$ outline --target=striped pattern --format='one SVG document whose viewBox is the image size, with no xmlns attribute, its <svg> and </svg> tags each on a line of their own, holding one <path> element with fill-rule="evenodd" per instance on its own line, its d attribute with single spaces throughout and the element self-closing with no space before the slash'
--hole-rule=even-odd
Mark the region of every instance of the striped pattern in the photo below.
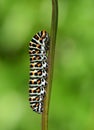
<svg viewBox="0 0 94 130">
<path fill-rule="evenodd" d="M 46 93 L 45 88 L 46 87 L 48 83 L 47 84 L 48 70 L 48 58 L 49 42 L 49 36 L 47 32 L 45 31 L 41 31 L 37 33 L 32 39 L 29 44 L 29 48 L 30 62 L 30 71 L 29 88 L 29 98 L 30 106 L 32 109 L 34 111 L 38 113 L 42 113 L 43 111 L 43 105 L 44 97 Z"/>
</svg>

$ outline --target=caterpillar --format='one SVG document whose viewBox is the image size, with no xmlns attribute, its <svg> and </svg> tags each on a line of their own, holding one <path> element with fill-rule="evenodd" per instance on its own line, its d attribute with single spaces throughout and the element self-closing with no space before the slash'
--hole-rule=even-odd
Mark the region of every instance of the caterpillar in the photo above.
<svg viewBox="0 0 94 130">
<path fill-rule="evenodd" d="M 48 73 L 48 53 L 50 40 L 49 35 L 46 31 L 42 30 L 44 31 L 40 31 L 34 35 L 32 39 L 29 44 L 29 48 L 30 64 L 30 69 L 29 86 L 29 98 L 30 106 L 32 109 L 34 111 L 40 114 L 43 112 L 43 106 L 44 98 L 46 94 L 46 90 L 44 89 L 47 87 L 48 81 L 47 83 Z"/>
</svg>

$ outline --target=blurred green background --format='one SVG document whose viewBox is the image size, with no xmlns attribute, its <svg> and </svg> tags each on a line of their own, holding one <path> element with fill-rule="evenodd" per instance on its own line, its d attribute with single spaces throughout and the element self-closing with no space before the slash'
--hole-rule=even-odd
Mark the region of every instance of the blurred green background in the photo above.
<svg viewBox="0 0 94 130">
<path fill-rule="evenodd" d="M 49 130 L 94 130 L 94 0 L 59 0 L 59 15 L 58 28 L 56 49 L 55 58 L 54 75 L 52 92 L 51 96 L 49 122 Z M 51 1 L 43 0 L 37 1 L 39 0 L 0 0 L 0 130 L 40 130 L 41 122 L 41 116 L 33 112 L 29 106 L 28 97 L 28 89 L 29 69 L 29 65 L 28 44 L 34 34 L 39 31 L 44 29 L 50 32 L 51 12 Z"/>
</svg>

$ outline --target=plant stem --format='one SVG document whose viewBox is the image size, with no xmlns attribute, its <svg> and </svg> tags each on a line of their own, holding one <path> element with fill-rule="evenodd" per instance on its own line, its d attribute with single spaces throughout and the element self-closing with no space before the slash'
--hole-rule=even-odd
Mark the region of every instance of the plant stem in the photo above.
<svg viewBox="0 0 94 130">
<path fill-rule="evenodd" d="M 53 74 L 54 60 L 55 51 L 56 37 L 57 32 L 58 18 L 58 0 L 52 0 L 52 16 L 51 25 L 50 40 L 50 47 L 48 57 L 48 63 L 49 67 L 48 74 L 48 85 L 46 91 L 46 95 L 44 101 L 44 110 L 42 114 L 42 130 L 48 130 L 48 117 L 49 107 L 50 99 L 52 84 Z"/>
</svg>

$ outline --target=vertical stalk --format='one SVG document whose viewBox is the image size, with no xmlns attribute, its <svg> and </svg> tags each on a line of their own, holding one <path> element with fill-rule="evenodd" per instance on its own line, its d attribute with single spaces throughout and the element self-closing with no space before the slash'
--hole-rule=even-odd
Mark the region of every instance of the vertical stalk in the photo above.
<svg viewBox="0 0 94 130">
<path fill-rule="evenodd" d="M 50 99 L 52 84 L 53 74 L 54 60 L 55 51 L 56 37 L 57 32 L 58 18 L 58 0 L 52 0 L 52 14 L 51 25 L 50 40 L 50 47 L 48 57 L 48 63 L 49 67 L 48 74 L 48 85 L 46 91 L 46 95 L 44 101 L 44 110 L 42 114 L 42 130 L 48 130 L 48 117 L 49 107 Z"/>
</svg>

